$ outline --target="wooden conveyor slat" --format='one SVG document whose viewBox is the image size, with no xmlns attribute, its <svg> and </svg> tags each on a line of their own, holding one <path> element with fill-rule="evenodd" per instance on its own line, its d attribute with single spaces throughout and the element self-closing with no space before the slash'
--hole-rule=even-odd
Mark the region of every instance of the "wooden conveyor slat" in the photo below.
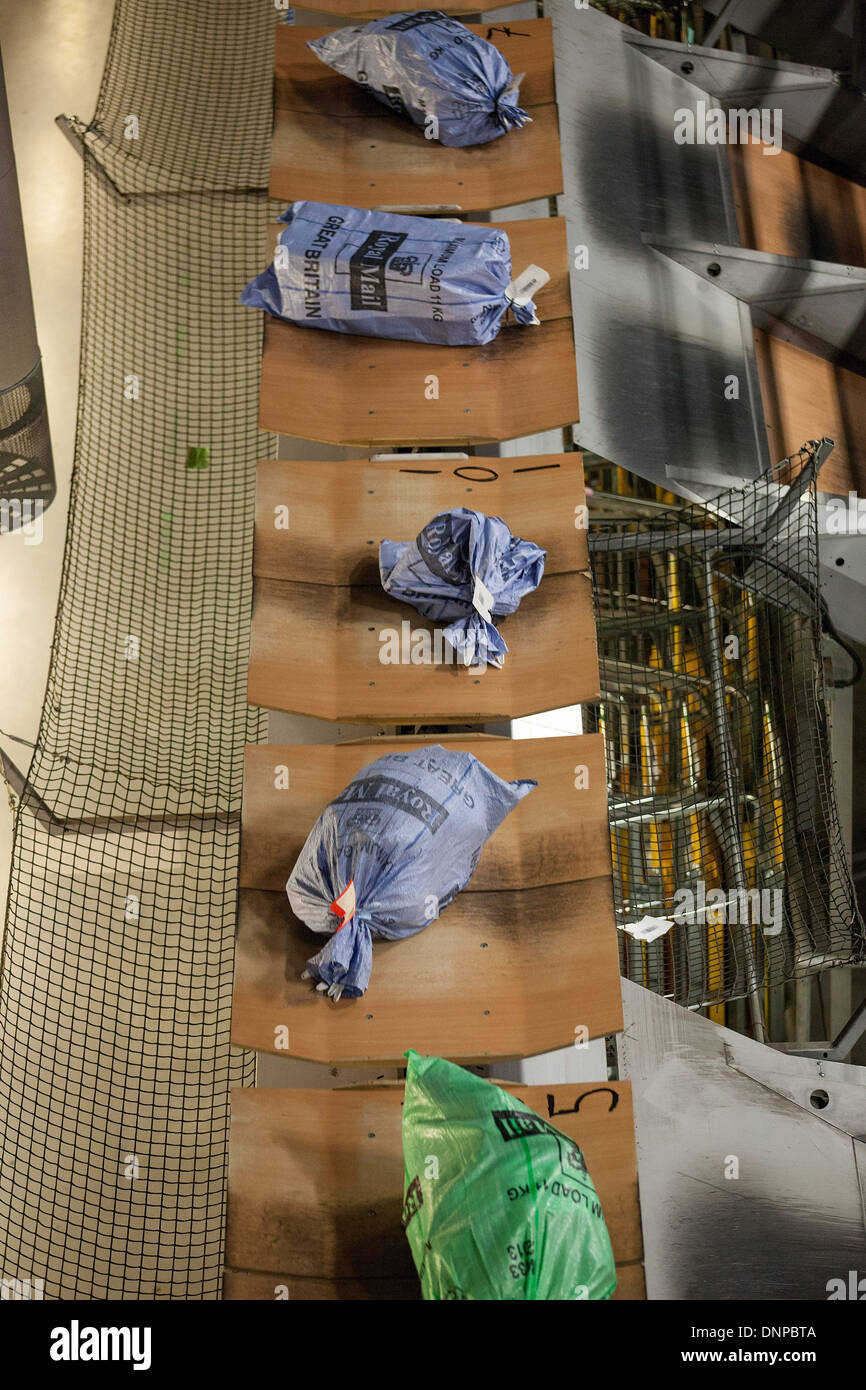
<svg viewBox="0 0 866 1390">
<path fill-rule="evenodd" d="M 236 1090 L 232 1093 L 232 1140 L 224 1297 L 274 1299 L 278 1285 L 287 1286 L 290 1299 L 318 1298 L 419 1299 L 419 1286 L 401 1224 L 403 1176 L 401 1125 L 403 1087 L 328 1091 Z M 603 1208 L 617 1265 L 620 1298 L 643 1298 L 642 1255 L 630 1085 L 619 1081 L 609 1084 L 526 1086 L 504 1083 L 506 1089 L 581 1145 Z"/>
<path fill-rule="evenodd" d="M 763 252 L 861 267 L 866 266 L 866 189 L 784 150 L 768 157 L 759 145 L 729 146 L 741 244 Z M 821 472 L 820 488 L 835 493 L 866 490 L 866 378 L 859 373 L 832 363 L 777 335 L 756 329 L 755 346 L 771 459 L 782 459 L 798 449 L 805 439 L 830 436 L 837 445 Z"/>
<path fill-rule="evenodd" d="M 519 717 L 590 700 L 598 696 L 598 673 L 590 578 L 586 574 L 553 574 L 498 626 L 510 648 L 502 669 L 477 670 L 447 661 L 382 663 L 383 634 L 394 633 L 393 643 L 402 642 L 402 623 L 411 624 L 406 633 L 427 633 L 430 656 L 435 656 L 435 625 L 375 585 L 343 587 L 263 580 L 256 581 L 248 696 L 251 704 L 327 719 L 379 723 L 472 723 Z"/>
<path fill-rule="evenodd" d="M 514 717 L 591 700 L 599 694 L 594 618 L 584 529 L 575 525 L 586 497 L 578 455 L 448 462 L 437 472 L 435 463 L 414 463 L 409 454 L 401 461 L 382 464 L 265 464 L 259 470 L 255 558 L 255 589 L 248 691 L 251 704 L 330 719 L 366 722 L 412 722 L 421 710 L 426 722 L 479 722 Z M 474 671 L 443 660 L 438 664 L 382 663 L 382 632 L 425 631 L 433 638 L 435 628 L 409 605 L 387 595 L 379 583 L 377 560 L 380 539 L 409 540 L 443 508 L 469 504 L 503 517 L 514 533 L 552 550 L 553 569 L 500 627 L 509 648 L 502 670 Z M 276 531 L 274 507 L 289 507 L 288 530 Z M 326 562 L 321 555 L 329 536 L 337 538 Z M 476 480 L 490 472 L 500 474 L 489 483 Z M 320 575 L 328 582 L 309 582 Z"/>
<path fill-rule="evenodd" d="M 584 1026 L 592 1038 L 616 1031 L 622 1027 L 619 970 L 610 878 L 606 876 L 519 890 L 461 893 L 429 928 L 400 942 L 375 941 L 371 985 L 362 1000 L 330 1001 L 299 976 L 322 940 L 292 917 L 284 892 L 241 889 L 232 1029 L 234 1044 L 330 1064 L 399 1063 L 407 1047 L 465 1062 L 528 1056 L 573 1044 L 577 1027 Z M 280 1029 L 289 1029 L 286 1047 Z"/>
<path fill-rule="evenodd" d="M 568 282 L 568 253 L 565 222 L 557 217 L 498 223 L 509 235 L 515 274 L 531 263 L 544 267 L 553 279 L 538 295 L 539 328 L 506 324 L 492 342 L 484 346 L 447 346 L 326 332 L 266 317 L 259 418 L 262 429 L 335 444 L 440 446 L 490 443 L 576 422 L 579 412 Z M 438 377 L 438 399 L 428 399 L 429 376 Z M 268 260 L 279 229 L 271 228 Z"/>
<path fill-rule="evenodd" d="M 505 819 L 487 843 L 465 892 L 503 891 L 602 876 L 611 873 L 603 738 L 600 734 L 572 737 L 516 740 L 488 738 L 482 746 L 472 739 L 432 736 L 424 741 L 471 752 L 505 781 L 531 777 L 539 784 Z M 407 750 L 404 739 L 378 739 L 370 743 L 329 746 L 247 745 L 245 752 L 241 887 L 281 891 L 311 828 L 324 806 L 336 797 L 361 768 L 387 753 Z M 575 789 L 575 768 L 586 767 L 588 786 Z M 285 767 L 289 785 L 283 790 L 276 785 Z"/>
<path fill-rule="evenodd" d="M 416 536 L 426 523 L 442 511 L 461 505 L 506 518 L 514 531 L 546 549 L 545 575 L 589 570 L 587 528 L 575 525 L 583 516 L 576 510 L 586 503 L 581 455 L 569 454 L 457 459 L 416 458 L 410 454 L 391 460 L 292 461 L 272 460 L 257 464 L 254 574 L 258 578 L 338 585 L 347 581 L 369 585 L 379 581 L 378 546 L 382 539 L 407 540 Z"/>
<path fill-rule="evenodd" d="M 366 207 L 398 205 L 448 205 L 475 213 L 562 192 L 561 158 L 554 94 L 552 32 L 550 20 L 522 21 L 512 33 L 507 26 L 469 25 L 496 46 L 507 59 L 513 73 L 527 73 L 520 90 L 520 103 L 533 119 L 527 126 L 481 146 L 450 148 L 425 137 L 425 132 L 363 92 L 356 84 L 327 68 L 305 45 L 329 30 L 320 27 L 282 26 L 277 29 L 275 60 L 275 116 L 270 179 L 271 196 L 289 201 L 301 198 Z"/>
<path fill-rule="evenodd" d="M 366 0 L 325 0 L 325 2 L 295 7 L 302 12 L 331 15 L 347 23 L 355 23 L 362 22 L 404 12 L 407 8 L 405 0 L 373 0 L 373 4 Z M 457 17 L 477 14 L 484 11 L 479 11 L 479 0 L 452 0 L 438 7 L 446 14 Z M 496 6 L 497 10 L 512 8 L 523 0 L 506 0 L 505 4 Z"/>
<path fill-rule="evenodd" d="M 318 937 L 292 915 L 283 885 L 319 812 L 359 769 L 389 749 L 418 745 L 418 740 L 387 740 L 328 747 L 249 746 L 246 751 L 240 917 L 232 1035 L 237 1044 L 331 1063 L 398 1060 L 408 1045 L 456 1058 L 527 1055 L 571 1043 L 580 1023 L 595 1037 L 620 1027 L 621 1009 L 612 902 L 603 745 L 599 735 L 529 740 L 440 740 L 448 746 L 470 749 L 503 778 L 533 776 L 539 785 L 498 828 L 486 846 L 471 883 L 425 931 L 398 943 L 375 942 L 372 984 L 362 1000 L 331 1002 L 299 978 L 307 959 L 319 947 Z M 275 787 L 275 771 L 288 769 L 288 788 L 281 792 Z M 577 767 L 588 769 L 587 788 L 574 787 Z M 541 980 L 544 987 L 527 992 L 526 981 Z M 287 1046 L 278 1032 L 288 1028 Z"/>
</svg>

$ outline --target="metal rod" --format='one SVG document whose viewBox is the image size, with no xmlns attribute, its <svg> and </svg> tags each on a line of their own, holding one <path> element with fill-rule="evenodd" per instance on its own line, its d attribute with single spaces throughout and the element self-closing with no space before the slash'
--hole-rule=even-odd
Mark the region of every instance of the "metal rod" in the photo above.
<svg viewBox="0 0 866 1390">
<path fill-rule="evenodd" d="M 830 1050 L 841 1059 L 848 1055 L 866 1030 L 866 998 L 864 998 L 833 1041 Z"/>
<path fill-rule="evenodd" d="M 825 436 L 820 440 L 812 440 L 800 450 L 810 455 L 811 463 L 805 463 L 794 482 L 787 485 L 778 505 L 761 523 L 746 526 L 729 519 L 729 531 L 713 534 L 711 527 L 683 530 L 651 530 L 635 533 L 618 531 L 607 534 L 591 534 L 589 538 L 590 555 L 628 551 L 634 554 L 650 550 L 662 549 L 673 550 L 692 546 L 704 548 L 711 542 L 719 552 L 729 545 L 756 544 L 772 530 L 776 531 L 800 500 L 803 493 L 820 471 L 826 459 L 835 446 L 835 441 Z M 791 455 L 791 462 L 795 461 L 797 456 Z"/>
<path fill-rule="evenodd" d="M 713 562 L 710 556 L 704 562 L 704 576 L 706 587 L 708 649 L 712 697 L 711 706 L 718 739 L 724 792 L 722 809 L 727 831 L 723 841 L 723 852 L 733 872 L 735 888 L 746 890 L 747 884 L 741 837 L 739 810 L 739 779 L 728 724 L 723 663 L 716 621 L 716 608 L 713 593 Z M 758 1041 L 767 1042 L 761 998 L 761 984 L 757 975 L 753 946 L 746 929 L 740 924 L 737 928 L 745 962 L 748 1006 L 754 1035 Z"/>
</svg>

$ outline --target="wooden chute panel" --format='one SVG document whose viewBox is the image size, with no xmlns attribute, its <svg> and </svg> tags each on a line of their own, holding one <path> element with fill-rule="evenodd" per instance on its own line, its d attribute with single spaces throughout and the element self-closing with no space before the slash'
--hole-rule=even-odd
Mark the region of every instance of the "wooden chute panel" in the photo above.
<svg viewBox="0 0 866 1390">
<path fill-rule="evenodd" d="M 441 740 L 448 746 L 470 749 L 501 777 L 534 777 L 539 783 L 490 838 L 470 884 L 429 928 L 401 942 L 375 942 L 371 987 L 361 1000 L 328 1001 L 299 976 L 321 941 L 291 913 L 284 886 L 297 854 L 323 806 L 343 788 L 354 773 L 385 751 L 418 747 L 418 738 L 324 747 L 251 746 L 247 749 L 242 842 L 241 896 L 232 1035 L 235 1044 L 330 1063 L 399 1060 L 407 1046 L 461 1060 L 528 1055 L 573 1043 L 575 1028 L 583 1024 L 594 1037 L 621 1027 L 621 1007 L 611 888 L 603 746 L 599 735 L 537 740 Z"/>
<path fill-rule="evenodd" d="M 827 492 L 846 495 L 850 489 L 862 493 L 866 487 L 866 380 L 857 373 L 844 369 L 774 335 L 758 330 L 754 334 L 757 362 L 771 457 L 779 460 L 795 452 L 806 439 L 828 436 L 835 441 L 835 448 L 819 474 L 819 487 Z"/>
<path fill-rule="evenodd" d="M 487 843 L 466 891 L 504 891 L 608 875 L 610 869 L 606 784 L 602 735 L 595 734 L 575 737 L 522 740 L 430 738 L 422 742 L 471 752 L 504 780 L 532 778 L 539 784 L 508 816 Z M 241 887 L 280 891 L 321 809 L 336 797 L 359 770 L 388 752 L 411 752 L 421 740 L 380 739 L 370 743 L 333 746 L 248 745 L 245 750 Z M 575 788 L 577 768 L 585 768 L 585 787 Z"/>
<path fill-rule="evenodd" d="M 764 252 L 862 267 L 866 264 L 866 189 L 786 151 L 767 157 L 759 144 L 729 147 L 742 245 Z M 857 372 L 838 366 L 779 336 L 759 330 L 755 333 L 756 354 L 771 457 L 778 460 L 797 450 L 806 439 L 830 436 L 837 445 L 821 473 L 819 485 L 830 492 L 844 493 L 866 489 L 866 379 Z"/>
<path fill-rule="evenodd" d="M 326 67 L 305 45 L 331 30 L 326 28 L 279 26 L 276 33 L 275 70 L 275 112 L 270 181 L 270 195 L 288 201 L 300 198 L 367 208 L 390 206 L 448 207 L 477 212 L 561 193 L 562 173 L 553 77 L 552 25 L 550 20 L 521 21 L 518 32 L 496 27 L 489 40 L 502 52 L 514 73 L 526 73 L 520 88 L 520 104 L 532 118 L 531 123 L 486 144 L 455 149 L 426 138 L 424 131 L 385 107 L 357 85 Z M 491 26 L 469 25 L 473 31 L 485 37 Z"/>
<path fill-rule="evenodd" d="M 403 1087 L 335 1091 L 233 1090 L 232 1122 L 224 1298 L 275 1299 L 282 1285 L 290 1299 L 418 1299 L 421 1293 L 401 1221 L 403 1173 L 401 1127 Z M 601 1202 L 617 1265 L 619 1298 L 644 1298 L 631 1093 L 628 1083 L 604 1085 L 505 1086 L 510 1093 L 553 1123 L 581 1146 Z"/>
<path fill-rule="evenodd" d="M 447 646 L 437 662 L 435 626 L 375 586 L 338 587 L 263 580 L 256 581 L 248 694 L 252 704 L 333 720 L 382 723 L 415 723 L 422 711 L 426 723 L 459 723 L 512 718 L 587 701 L 598 696 L 598 680 L 590 579 L 584 574 L 551 575 L 499 626 L 510 649 L 502 669 L 486 668 L 483 672 L 449 662 Z M 419 664 L 411 664 L 412 641 L 418 644 Z M 392 651 L 399 659 L 383 661 Z"/>
<path fill-rule="evenodd" d="M 785 150 L 766 156 L 762 144 L 729 145 L 741 244 L 757 250 L 792 257 L 863 266 L 866 247 L 866 189 Z"/>
<path fill-rule="evenodd" d="M 570 1045 L 579 1026 L 592 1038 L 619 1030 L 623 1024 L 611 883 L 607 877 L 505 892 L 462 892 L 432 926 L 400 942 L 376 941 L 370 986 L 363 999 L 332 1002 L 300 978 L 307 960 L 323 943 L 291 914 L 285 893 L 241 889 L 232 1029 L 234 1044 L 329 1064 L 396 1063 L 409 1045 L 463 1062 L 528 1056 Z"/>
<path fill-rule="evenodd" d="M 326 584 L 378 582 L 378 547 L 381 539 L 410 539 L 439 512 L 461 505 L 506 519 L 513 533 L 533 540 L 546 550 L 545 575 L 589 569 L 586 527 L 582 525 L 585 489 L 581 455 L 571 454 L 508 458 L 414 459 L 410 454 L 391 461 L 350 460 L 335 462 L 261 461 L 257 466 L 254 574 L 258 578 Z"/>
<path fill-rule="evenodd" d="M 252 704 L 335 720 L 412 723 L 421 710 L 427 722 L 474 722 L 513 717 L 587 701 L 598 695 L 598 674 L 590 580 L 586 572 L 586 537 L 575 511 L 585 502 L 581 471 L 575 456 L 539 456 L 530 460 L 473 460 L 461 465 L 414 464 L 409 455 L 400 463 L 380 465 L 324 465 L 265 465 L 260 473 L 255 556 L 255 590 L 248 692 Z M 415 609 L 383 593 L 376 568 L 380 539 L 409 540 L 442 509 L 467 503 L 503 517 L 513 531 L 552 552 L 553 569 L 500 627 L 509 648 L 502 670 L 458 667 L 433 628 Z M 428 633 L 429 650 L 411 660 L 411 633 Z M 274 521 L 285 522 L 274 509 L 288 507 L 288 527 L 277 532 Z M 331 536 L 338 538 L 327 561 L 322 555 Z M 399 661 L 381 659 L 397 654 L 387 648 L 400 641 Z M 490 485 L 480 480 L 497 473 Z"/>
<path fill-rule="evenodd" d="M 404 12 L 407 8 L 404 0 L 323 0 L 317 0 L 316 4 L 298 8 L 342 18 L 351 23 L 362 22 Z M 479 13 L 478 0 L 452 0 L 438 7 L 449 16 L 475 15 Z M 497 5 L 497 10 L 512 8 L 523 0 L 507 0 L 504 5 Z"/>
<path fill-rule="evenodd" d="M 380 118 L 392 125 L 397 118 L 385 105 L 372 98 L 359 86 L 323 63 L 307 46 L 309 42 L 333 31 L 333 27 L 281 26 L 276 33 L 274 100 L 275 109 L 298 114 L 318 114 Z M 505 55 L 514 73 L 524 73 L 520 88 L 520 104 L 524 109 L 551 103 L 555 101 L 551 21 L 537 20 L 524 21 L 510 34 L 496 27 L 489 40 Z M 483 38 L 492 26 L 472 24 L 465 26 Z"/>
<path fill-rule="evenodd" d="M 549 271 L 552 280 L 538 295 L 539 327 L 506 324 L 492 342 L 480 347 L 447 346 L 335 333 L 266 317 L 259 420 L 263 429 L 334 444 L 376 446 L 391 444 L 433 445 L 490 443 L 573 423 L 578 419 L 577 387 L 569 291 L 566 228 L 564 218 L 544 218 L 498 224 L 510 237 L 514 273 L 533 263 Z M 431 373 L 438 378 L 438 397 L 430 400 L 428 386 Z M 270 260 L 279 229 L 271 227 L 268 256 Z"/>
</svg>

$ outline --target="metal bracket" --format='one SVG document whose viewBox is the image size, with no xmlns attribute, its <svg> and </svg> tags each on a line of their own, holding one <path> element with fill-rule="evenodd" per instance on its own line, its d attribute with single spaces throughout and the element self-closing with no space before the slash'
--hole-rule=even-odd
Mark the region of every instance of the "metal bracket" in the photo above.
<svg viewBox="0 0 866 1390">
<path fill-rule="evenodd" d="M 761 106 L 781 110 L 782 146 L 861 182 L 866 182 L 866 142 L 863 135 L 866 118 L 866 98 L 832 69 L 653 39 L 637 34 L 628 36 L 628 43 L 642 54 L 713 97 L 722 107 Z"/>
<path fill-rule="evenodd" d="M 866 998 L 854 1011 L 834 1040 L 826 1042 L 816 1042 L 785 1045 L 776 1049 L 785 1053 L 809 1058 L 839 1062 L 844 1062 L 856 1044 L 866 1031 Z"/>
<path fill-rule="evenodd" d="M 842 356 L 855 362 L 861 371 L 866 365 L 866 269 L 807 259 L 801 259 L 721 244 L 665 238 L 643 233 L 644 243 L 742 302 L 798 332 L 828 345 L 833 350 L 832 361 Z"/>
</svg>

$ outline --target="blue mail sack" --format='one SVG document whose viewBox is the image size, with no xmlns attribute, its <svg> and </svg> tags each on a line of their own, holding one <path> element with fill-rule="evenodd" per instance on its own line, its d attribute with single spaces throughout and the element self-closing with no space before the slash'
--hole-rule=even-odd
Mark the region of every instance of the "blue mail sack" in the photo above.
<svg viewBox="0 0 866 1390">
<path fill-rule="evenodd" d="M 322 62 L 353 81 L 397 113 L 408 116 L 416 126 L 426 126 L 444 146 L 468 146 L 487 143 L 530 122 L 530 116 L 517 104 L 521 74 L 515 78 L 505 58 L 495 46 L 439 10 L 400 13 L 365 24 L 340 28 L 307 44 Z"/>
<path fill-rule="evenodd" d="M 470 754 L 433 745 L 385 754 L 360 770 L 336 799 L 326 806 L 309 835 L 286 885 L 292 911 L 314 931 L 330 936 L 325 946 L 308 961 L 305 973 L 334 999 L 361 997 L 367 988 L 372 966 L 372 937 L 396 940 L 417 933 L 434 921 L 469 881 L 487 839 L 522 798 L 537 785 L 533 780 L 503 781 Z"/>
<path fill-rule="evenodd" d="M 239 302 L 296 324 L 346 333 L 452 345 L 483 345 L 496 337 L 510 306 L 519 325 L 538 324 L 532 300 L 512 304 L 506 294 L 511 282 L 511 249 L 507 234 L 491 227 L 357 209 L 351 207 L 303 201 L 293 203 L 279 219 L 285 223 L 272 265 L 246 286 Z"/>
<path fill-rule="evenodd" d="M 523 597 L 540 585 L 547 553 L 533 543 L 513 536 L 503 519 L 462 507 L 439 514 L 428 523 L 413 542 L 382 541 L 379 556 L 381 583 L 386 592 L 413 605 L 424 616 L 434 622 L 448 622 L 443 634 L 466 665 L 502 667 L 508 648 L 492 619 L 514 613 Z"/>
</svg>

